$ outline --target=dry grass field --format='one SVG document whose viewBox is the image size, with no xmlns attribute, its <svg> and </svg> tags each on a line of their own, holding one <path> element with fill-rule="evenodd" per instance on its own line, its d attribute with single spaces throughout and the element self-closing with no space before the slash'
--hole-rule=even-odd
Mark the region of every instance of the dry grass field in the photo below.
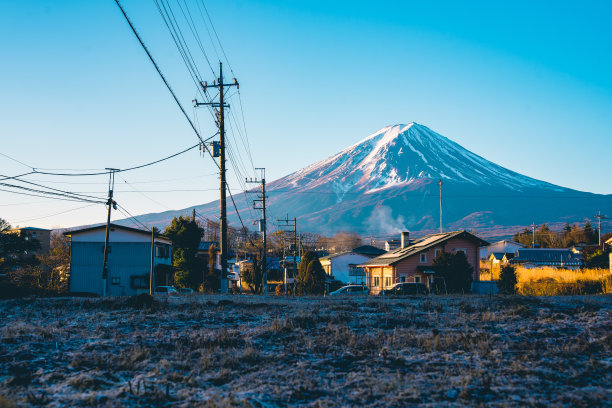
<svg viewBox="0 0 612 408">
<path fill-rule="evenodd" d="M 608 269 L 582 269 L 578 270 L 547 268 L 537 268 L 529 269 L 518 266 L 516 269 L 518 283 L 516 287 L 518 294 L 533 296 L 578 295 L 601 293 L 612 293 L 612 276 Z M 481 272 L 480 280 L 499 280 L 499 268 L 494 268 L 494 270 L 486 269 Z"/>
<path fill-rule="evenodd" d="M 431 296 L 408 298 L 297 298 L 242 296 L 200 296 L 149 303 L 133 299 L 38 299 L 0 301 L 0 407 L 44 406 L 53 407 L 73 406 L 264 407 L 289 406 L 490 406 L 579 407 L 612 406 L 612 298 L 606 295 L 589 297 Z"/>
</svg>

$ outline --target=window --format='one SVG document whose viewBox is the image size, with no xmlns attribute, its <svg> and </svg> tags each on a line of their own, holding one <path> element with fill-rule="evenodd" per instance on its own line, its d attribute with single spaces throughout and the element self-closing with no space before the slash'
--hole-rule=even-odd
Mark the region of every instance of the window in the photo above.
<svg viewBox="0 0 612 408">
<path fill-rule="evenodd" d="M 421 277 L 419 276 L 415 276 L 414 278 L 414 282 L 417 283 L 421 283 Z"/>
<path fill-rule="evenodd" d="M 463 252 L 466 256 L 467 254 L 466 248 L 457 248 L 453 251 L 455 251 L 455 253 Z"/>
<path fill-rule="evenodd" d="M 119 285 L 120 283 L 120 277 L 112 277 L 111 280 L 111 284 L 114 285 Z"/>
<path fill-rule="evenodd" d="M 442 252 L 443 251 L 442 248 L 435 248 L 434 251 L 434 258 L 437 258 L 438 254 Z"/>
<path fill-rule="evenodd" d="M 36 238 L 37 236 L 36 232 L 33 232 L 31 235 L 32 238 Z"/>
<path fill-rule="evenodd" d="M 376 287 L 380 286 L 380 277 L 374 277 L 373 280 L 373 286 Z"/>
<path fill-rule="evenodd" d="M 149 277 L 147 276 L 131 276 L 131 288 L 136 289 L 145 289 L 149 288 Z M 160 292 L 159 288 L 157 291 Z"/>
<path fill-rule="evenodd" d="M 405 283 L 406 281 L 406 276 L 400 276 L 400 283 Z"/>
<path fill-rule="evenodd" d="M 391 286 L 392 282 L 392 278 L 390 277 L 385 277 L 384 280 L 384 286 L 387 287 Z"/>
<path fill-rule="evenodd" d="M 426 263 L 427 261 L 427 254 L 425 253 L 421 253 L 420 256 L 420 263 Z"/>
</svg>

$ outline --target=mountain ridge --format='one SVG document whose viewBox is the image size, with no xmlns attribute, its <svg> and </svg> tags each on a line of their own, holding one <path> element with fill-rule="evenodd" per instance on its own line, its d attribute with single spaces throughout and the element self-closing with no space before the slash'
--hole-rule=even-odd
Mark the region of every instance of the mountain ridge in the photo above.
<svg viewBox="0 0 612 408">
<path fill-rule="evenodd" d="M 330 234 L 342 230 L 350 230 L 365 234 L 379 234 L 407 230 L 428 232 L 437 228 L 439 209 L 438 178 L 443 182 L 443 205 L 445 226 L 456 228 L 505 228 L 511 225 L 527 225 L 533 221 L 544 222 L 576 221 L 591 216 L 598 210 L 612 212 L 612 196 L 581 192 L 532 178 L 505 168 L 469 151 L 457 143 L 423 125 L 411 123 L 387 126 L 333 155 L 267 184 L 271 217 L 288 214 L 297 217 L 300 230 Z M 140 216 L 140 220 L 151 225 L 168 224 L 168 215 L 184 213 L 188 209 Z M 218 200 L 195 208 L 201 215 L 215 219 L 218 211 Z M 252 221 L 246 211 L 249 204 L 244 192 L 233 197 L 247 222 Z M 228 208 L 228 214 L 233 225 L 238 221 L 232 208 Z"/>
</svg>

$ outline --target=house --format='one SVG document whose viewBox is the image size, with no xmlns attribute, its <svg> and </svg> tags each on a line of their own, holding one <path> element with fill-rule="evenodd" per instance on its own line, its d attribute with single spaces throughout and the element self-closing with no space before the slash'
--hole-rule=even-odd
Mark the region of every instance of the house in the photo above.
<svg viewBox="0 0 612 408">
<path fill-rule="evenodd" d="M 502 240 L 481 248 L 480 251 L 480 259 L 484 261 L 485 260 L 489 260 L 491 254 L 496 253 L 510 253 L 514 254 L 521 248 L 525 248 L 526 246 L 520 243 L 514 241 L 508 240 Z"/>
<path fill-rule="evenodd" d="M 612 273 L 612 251 L 609 255 L 609 263 L 610 273 Z M 607 245 L 612 246 L 612 238 L 611 238 L 604 242 L 607 244 Z"/>
<path fill-rule="evenodd" d="M 493 252 L 495 253 L 491 253 L 487 260 L 490 265 L 491 271 L 500 271 L 503 265 L 507 265 L 512 258 L 516 255 L 513 253 Z"/>
<path fill-rule="evenodd" d="M 14 228 L 5 232 L 16 234 L 22 237 L 26 240 L 37 240 L 40 244 L 40 249 L 32 251 L 23 255 L 30 255 L 30 256 L 46 254 L 49 253 L 50 248 L 51 234 L 51 230 L 32 227 L 25 227 L 21 228 Z"/>
<path fill-rule="evenodd" d="M 362 268 L 357 265 L 369 260 L 386 252 L 384 250 L 368 245 L 364 245 L 345 252 L 330 255 L 319 258 L 320 262 L 328 276 L 335 278 L 345 284 L 365 284 L 365 274 Z"/>
<path fill-rule="evenodd" d="M 390 239 L 392 240 L 385 241 L 384 248 L 385 246 L 385 251 L 389 252 L 390 251 L 394 250 L 400 247 L 400 240 L 394 239 Z"/>
<path fill-rule="evenodd" d="M 104 225 L 65 232 L 64 234 L 70 238 L 71 251 L 69 284 L 70 292 L 77 293 L 91 293 L 99 295 L 119 296 L 149 293 L 150 275 L 153 261 L 155 287 L 172 284 L 171 254 L 172 246 L 171 241 L 163 236 L 155 236 L 154 251 L 152 251 L 152 232 L 119 225 L 110 224 L 109 235 L 108 262 L 107 260 L 108 276 L 105 289 L 102 277 L 105 234 L 106 226 Z"/>
<path fill-rule="evenodd" d="M 581 253 L 576 253 L 570 248 L 523 248 L 518 250 L 518 254 L 510 262 L 513 264 L 520 265 L 528 269 L 542 267 L 547 267 L 569 269 L 579 269 L 583 264 L 583 258 Z"/>
<path fill-rule="evenodd" d="M 422 282 L 430 288 L 434 280 L 435 272 L 432 267 L 433 261 L 440 251 L 455 253 L 460 251 L 464 252 L 470 265 L 474 268 L 473 277 L 475 281 L 479 281 L 479 248 L 487 244 L 487 242 L 467 231 L 463 230 L 451 232 L 428 235 L 410 242 L 408 232 L 402 232 L 399 248 L 372 259 L 361 264 L 366 274 L 366 282 L 372 294 L 376 294 L 398 282 Z"/>
</svg>

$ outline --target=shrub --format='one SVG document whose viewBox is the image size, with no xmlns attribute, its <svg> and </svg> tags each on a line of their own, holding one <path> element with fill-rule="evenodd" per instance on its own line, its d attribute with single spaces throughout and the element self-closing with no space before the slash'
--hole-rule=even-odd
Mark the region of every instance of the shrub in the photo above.
<svg viewBox="0 0 612 408">
<path fill-rule="evenodd" d="M 512 294 L 516 293 L 517 278 L 516 269 L 510 265 L 506 265 L 501 268 L 500 274 L 500 279 L 498 283 L 500 291 L 507 294 Z"/>
<path fill-rule="evenodd" d="M 435 258 L 433 264 L 436 269 L 437 274 L 445 280 L 447 291 L 453 293 L 468 293 L 472 282 L 473 267 L 469 264 L 465 255 L 462 251 L 452 254 L 443 251 Z"/>
</svg>

